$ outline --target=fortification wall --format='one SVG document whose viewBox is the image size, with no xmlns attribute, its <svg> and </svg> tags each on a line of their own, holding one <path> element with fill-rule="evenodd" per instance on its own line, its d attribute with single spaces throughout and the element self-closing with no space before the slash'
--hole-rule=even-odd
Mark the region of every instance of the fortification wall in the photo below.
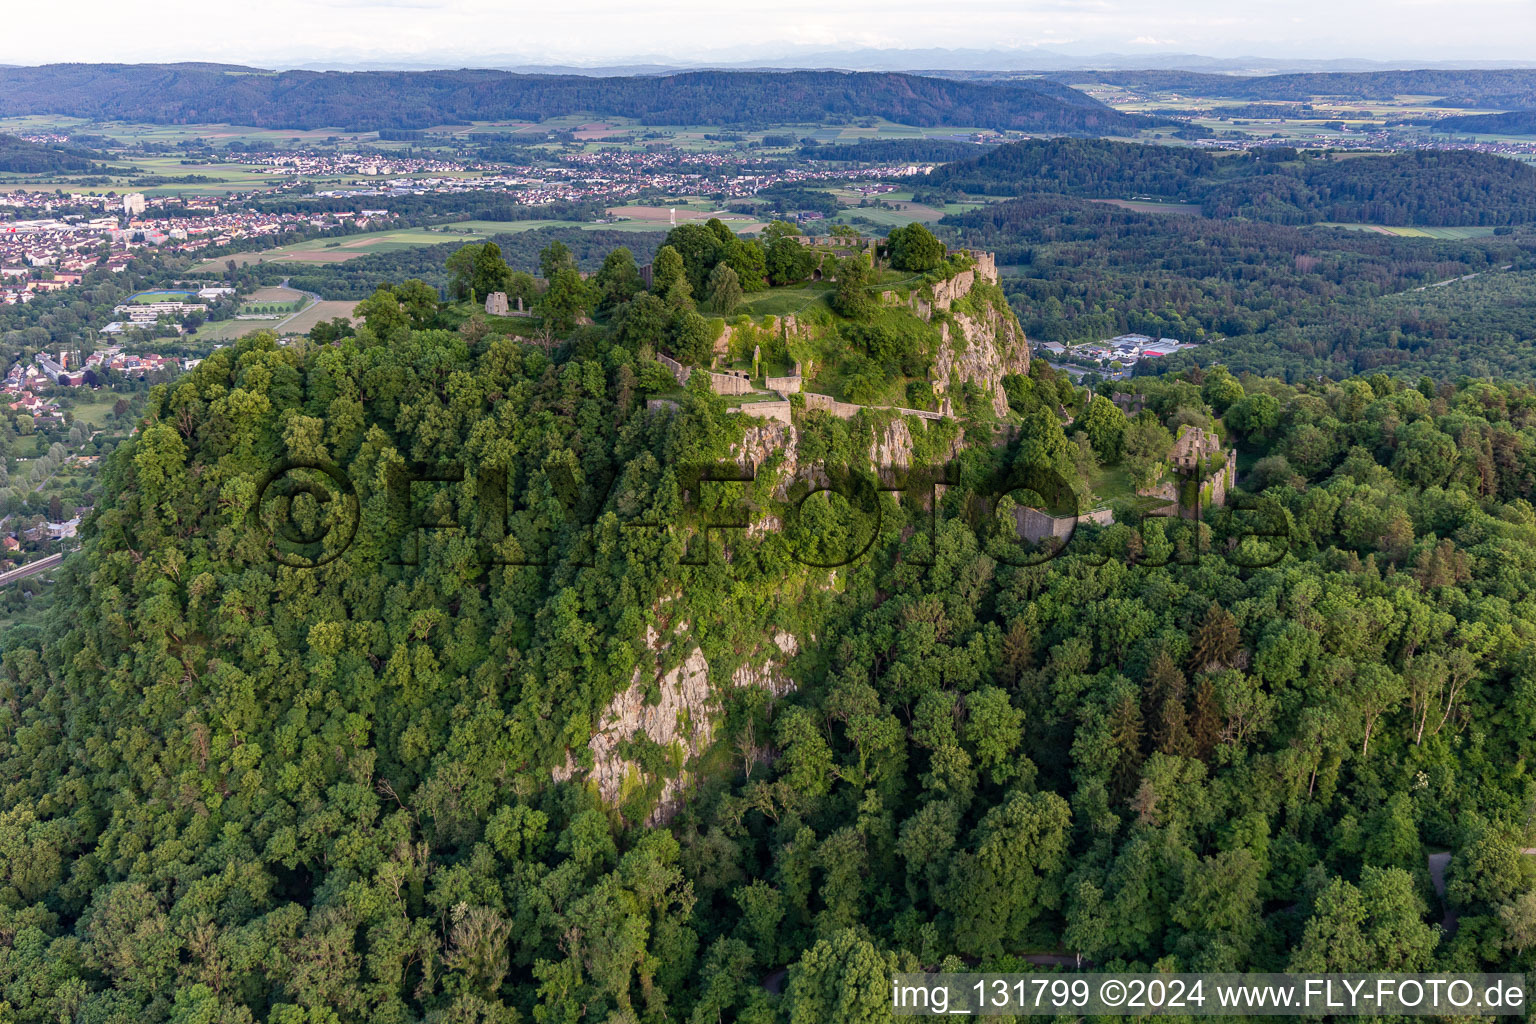
<svg viewBox="0 0 1536 1024">
<path fill-rule="evenodd" d="M 805 392 L 805 409 L 826 411 L 839 418 L 852 419 L 863 407 L 855 404 L 842 402 L 822 394 Z"/>
<path fill-rule="evenodd" d="M 1106 525 L 1114 521 L 1112 510 L 1103 509 L 1074 516 L 1054 516 L 1032 507 L 1020 506 L 1015 508 L 1016 529 L 1019 536 L 1031 543 L 1037 544 L 1047 538 L 1063 540 L 1071 536 L 1078 525 L 1086 523 Z"/>
<path fill-rule="evenodd" d="M 656 359 L 664 365 L 673 375 L 679 385 L 686 385 L 691 374 L 691 370 L 670 357 L 662 353 L 656 353 Z"/>
<path fill-rule="evenodd" d="M 803 378 L 799 376 L 789 376 L 785 377 L 765 377 L 765 385 L 768 390 L 784 394 L 798 393 L 802 390 Z"/>
<path fill-rule="evenodd" d="M 781 423 L 787 426 L 792 425 L 792 404 L 787 400 L 776 402 L 765 402 L 745 403 L 727 408 L 726 412 L 740 413 L 760 419 Z"/>
<path fill-rule="evenodd" d="M 946 419 L 945 413 L 901 407 L 881 406 L 865 406 L 838 401 L 829 396 L 816 393 L 804 392 L 806 410 L 820 409 L 842 419 L 852 419 L 860 410 L 887 411 L 933 421 Z"/>
<path fill-rule="evenodd" d="M 710 371 L 710 383 L 711 389 L 714 394 L 725 396 L 733 396 L 749 394 L 754 390 L 750 380 L 746 377 L 733 374 L 724 374 Z"/>
<path fill-rule="evenodd" d="M 988 283 L 996 284 L 999 279 L 994 253 L 987 251 L 973 249 L 969 251 L 975 262 L 975 272 L 978 279 Z"/>
</svg>

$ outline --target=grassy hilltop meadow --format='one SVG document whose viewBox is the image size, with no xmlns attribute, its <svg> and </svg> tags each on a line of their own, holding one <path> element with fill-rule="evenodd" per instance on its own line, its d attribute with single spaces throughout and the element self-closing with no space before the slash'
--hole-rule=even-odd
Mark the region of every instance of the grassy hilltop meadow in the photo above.
<svg viewBox="0 0 1536 1024">
<path fill-rule="evenodd" d="M 1361 150 L 1254 137 L 1226 152 L 1231 112 L 1158 113 L 1182 97 L 1295 107 L 1298 137 L 1346 101 L 1391 106 L 1523 97 L 1522 74 L 1264 79 L 1096 72 L 1076 84 L 880 75 L 700 73 L 645 92 L 628 79 L 476 73 L 252 74 L 203 66 L 0 68 L 0 116 L 32 119 L 10 174 L 70 180 L 160 181 L 160 221 L 190 221 L 236 193 L 242 218 L 304 218 L 304 225 L 186 251 L 136 242 L 115 270 L 109 243 L 76 282 L 0 308 L 0 341 L 17 366 L 81 349 L 110 310 L 219 289 L 208 318 L 119 341 L 191 358 L 187 370 L 66 393 L 60 424 L 0 413 L 7 521 L 40 503 L 51 472 L 72 475 L 92 500 L 51 577 L 0 626 L 0 1023 L 885 1024 L 892 972 L 1518 972 L 1536 969 L 1536 504 L 1536 171 L 1519 154 L 1409 147 Z M 1133 333 L 1192 344 L 1127 366 L 1075 356 L 1072 346 Z M 687 183 L 576 197 L 569 183 L 635 169 Z M 557 196 L 539 204 L 468 185 L 478 174 Z M 62 200 L 44 213 L 85 222 L 103 209 Z M 783 179 L 744 196 L 731 189 L 762 171 Z M 282 182 L 245 196 L 245 176 Z"/>
</svg>

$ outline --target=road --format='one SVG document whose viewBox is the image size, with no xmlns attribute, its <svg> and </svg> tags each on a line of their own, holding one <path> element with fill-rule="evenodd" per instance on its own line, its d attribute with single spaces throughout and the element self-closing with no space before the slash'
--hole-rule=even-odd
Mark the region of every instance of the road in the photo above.
<svg viewBox="0 0 1536 1024">
<path fill-rule="evenodd" d="M 281 329 L 294 319 L 308 311 L 312 306 L 321 301 L 321 297 L 315 293 L 292 288 L 300 292 L 309 299 L 305 306 L 276 323 L 271 329 L 276 333 L 281 334 Z M 278 287 L 289 288 L 289 278 L 285 277 Z"/>
<path fill-rule="evenodd" d="M 0 573 L 0 587 L 56 567 L 62 562 L 63 553 L 56 553 L 8 572 Z"/>
</svg>

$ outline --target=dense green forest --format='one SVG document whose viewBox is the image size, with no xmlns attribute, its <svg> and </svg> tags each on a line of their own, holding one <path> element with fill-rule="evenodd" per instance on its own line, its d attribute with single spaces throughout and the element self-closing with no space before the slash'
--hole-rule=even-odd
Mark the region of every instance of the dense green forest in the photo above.
<svg viewBox="0 0 1536 1024">
<path fill-rule="evenodd" d="M 884 163 L 912 162 L 917 163 L 940 163 L 965 159 L 976 155 L 982 148 L 975 143 L 949 139 L 863 139 L 855 143 L 818 143 L 811 141 L 800 147 L 799 154 L 803 158 L 831 161 Z"/>
<path fill-rule="evenodd" d="M 1462 151 L 1423 151 L 1384 155 L 1317 153 L 1280 147 L 1225 154 L 1165 146 L 1085 139 L 1081 140 L 1026 140 L 936 168 L 926 180 L 934 188 L 975 194 L 1023 196 L 1046 192 L 1111 200 L 1148 197 L 1200 204 L 1207 216 L 1245 218 L 1284 224 L 1301 224 L 1322 221 L 1431 226 L 1500 226 L 1536 222 L 1536 167 L 1496 155 Z"/>
<path fill-rule="evenodd" d="M 1536 106 L 1536 69 L 1424 69 L 1396 71 L 1296 73 L 1253 77 L 1211 73 L 1159 70 L 1053 72 L 1043 77 L 1065 83 L 1101 82 L 1129 87 L 1171 90 L 1188 95 L 1265 100 L 1305 101 L 1317 97 L 1364 100 L 1389 100 L 1401 95 L 1437 97 L 1443 106 L 1529 108 Z"/>
<path fill-rule="evenodd" d="M 102 155 L 79 147 L 38 144 L 7 134 L 0 134 L 0 172 L 40 173 L 45 172 L 102 170 Z"/>
<path fill-rule="evenodd" d="M 1530 844 L 1536 618 L 1536 393 L 1525 383 L 1374 376 L 1290 383 L 1207 368 L 1133 382 L 1147 406 L 1133 418 L 1037 361 L 1005 379 L 1007 421 L 905 422 L 913 467 L 950 467 L 941 501 L 872 490 L 797 505 L 793 467 L 858 468 L 893 438 L 894 414 L 796 412 L 793 432 L 730 413 L 697 372 L 683 389 L 653 357 L 664 310 L 686 323 L 696 271 L 718 296 L 730 274 L 687 262 L 710 231 L 677 233 L 660 295 L 645 294 L 622 253 L 584 283 L 555 245 L 543 254 L 553 291 L 600 314 L 551 347 L 488 332 L 482 317 L 453 330 L 429 287 L 408 281 L 370 296 L 356 334 L 328 345 L 251 336 L 151 394 L 138 432 L 111 457 L 82 552 L 68 560 L 48 619 L 7 633 L 0 670 L 0 1020 L 101 1021 L 870 1023 L 889 1021 L 887 974 L 896 968 L 1023 969 L 1042 951 L 1143 970 L 1530 970 L 1536 949 L 1536 866 L 1519 851 Z M 1239 500 L 1196 520 L 1146 518 L 1117 500 L 1115 525 L 1083 528 L 1053 561 L 1017 540 L 1002 481 L 1043 470 L 1097 492 L 1106 473 L 1156 476 L 1177 433 L 1199 426 L 1239 449 Z M 626 688 L 703 737 L 697 758 L 642 736 L 607 751 L 590 741 Z M 840 265 L 835 330 L 875 339 L 880 318 L 851 263 Z M 773 438 L 752 482 L 704 474 Z M 470 282 L 511 273 L 479 245 L 453 264 Z M 629 766 L 609 794 L 580 776 L 616 759 Z M 702 672 L 711 694 L 679 709 L 675 682 Z M 1443 901 L 1425 865 L 1432 850 L 1450 851 Z"/>
<path fill-rule="evenodd" d="M 1526 234 L 1459 240 L 1412 238 L 1313 226 L 1299 228 L 1245 220 L 1135 211 L 1055 195 L 996 204 L 944 218 L 938 229 L 950 242 L 994 250 L 1008 272 L 1001 282 L 1028 336 L 1038 341 L 1074 342 L 1100 339 L 1132 331 L 1196 342 L 1220 341 L 1174 358 L 1170 365 L 1226 363 L 1231 368 L 1294 380 L 1321 374 L 1337 378 L 1386 368 L 1397 375 L 1434 374 L 1446 380 L 1460 374 L 1536 379 L 1536 354 L 1529 328 L 1534 291 L 1528 270 L 1536 266 L 1536 236 Z"/>
<path fill-rule="evenodd" d="M 0 116 L 49 113 L 95 119 L 161 123 L 222 123 L 289 128 L 407 129 L 480 120 L 541 120 L 574 113 L 635 118 L 644 123 L 670 125 L 776 124 L 879 117 L 918 126 L 943 124 L 1053 132 L 1126 135 L 1156 123 L 1155 119 L 1120 113 L 1067 86 L 1040 80 L 1000 83 L 971 83 L 901 74 L 824 72 L 687 72 L 664 76 L 603 78 L 575 75 L 527 75 L 485 70 L 394 72 L 233 71 L 202 65 L 63 65 L 0 68 Z"/>
<path fill-rule="evenodd" d="M 1453 379 L 1460 375 L 1523 380 L 1536 379 L 1536 270 L 1504 271 L 1495 269 L 1468 280 L 1455 280 L 1372 299 L 1341 303 L 1324 316 L 1317 313 L 1265 331 L 1230 337 L 1202 352 L 1177 354 L 1169 360 L 1169 368 L 1220 362 L 1236 369 L 1293 379 L 1316 374 L 1338 377 L 1381 369 L 1407 378 L 1429 373 L 1437 379 Z"/>
<path fill-rule="evenodd" d="M 1501 113 L 1464 115 L 1441 118 L 1428 122 L 1434 131 L 1478 133 L 1513 134 L 1536 134 L 1536 110 L 1519 110 Z"/>
</svg>

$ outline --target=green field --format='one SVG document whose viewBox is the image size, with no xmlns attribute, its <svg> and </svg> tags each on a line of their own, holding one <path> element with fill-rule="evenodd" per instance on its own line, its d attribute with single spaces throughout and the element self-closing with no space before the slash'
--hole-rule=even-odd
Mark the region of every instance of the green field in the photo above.
<svg viewBox="0 0 1536 1024">
<path fill-rule="evenodd" d="M 85 423 L 97 429 L 103 428 L 106 424 L 106 417 L 112 410 L 115 404 L 121 396 L 108 391 L 91 393 L 86 389 L 81 389 L 80 396 L 71 410 L 77 422 Z"/>
<path fill-rule="evenodd" d="M 129 301 L 135 304 L 150 304 L 162 302 L 184 301 L 195 296 L 195 292 L 180 290 L 159 290 L 140 293 L 131 296 Z"/>
<path fill-rule="evenodd" d="M 296 316 L 284 322 L 278 333 L 285 335 L 307 334 L 317 323 L 329 321 L 338 317 L 350 317 L 357 304 L 355 300 L 322 300 L 314 303 Z"/>
<path fill-rule="evenodd" d="M 226 343 L 260 330 L 270 329 L 272 325 L 253 321 L 231 319 L 205 323 L 192 332 L 184 336 L 183 340 L 187 342 L 206 343 Z"/>
<path fill-rule="evenodd" d="M 1462 227 L 1435 227 L 1393 226 L 1353 223 L 1321 222 L 1316 226 L 1331 227 L 1407 237 L 1431 238 L 1445 240 L 1459 240 L 1492 236 L 1495 230 L 1493 227 L 1470 226 Z"/>
<path fill-rule="evenodd" d="M 414 228 L 314 239 L 254 252 L 241 253 L 208 260 L 194 268 L 197 272 L 220 272 L 231 259 L 238 265 L 269 262 L 312 263 L 334 263 L 361 256 L 432 245 L 473 242 L 499 233 L 511 233 L 549 226 L 583 226 L 579 222 L 558 220 L 535 220 L 510 222 L 482 222 L 470 221 L 430 228 Z"/>
<path fill-rule="evenodd" d="M 768 315 L 780 316 L 798 313 L 815 304 L 826 306 L 829 298 L 835 289 L 835 283 L 823 281 L 806 284 L 798 287 L 775 288 L 762 292 L 749 294 L 742 310 L 756 317 Z"/>
</svg>

